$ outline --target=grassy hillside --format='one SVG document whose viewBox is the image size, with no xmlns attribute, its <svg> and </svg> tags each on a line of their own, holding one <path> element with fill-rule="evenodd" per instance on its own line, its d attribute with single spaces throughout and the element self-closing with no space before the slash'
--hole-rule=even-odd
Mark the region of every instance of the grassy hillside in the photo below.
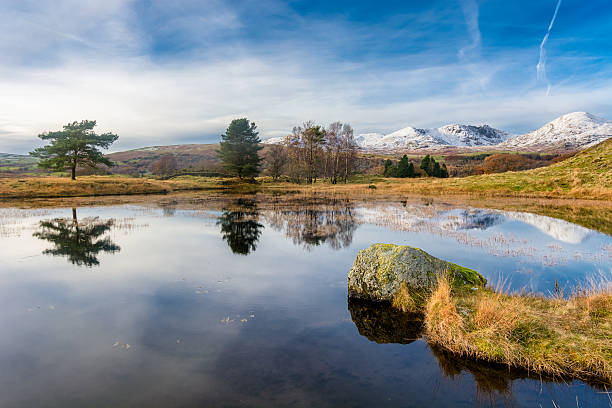
<svg viewBox="0 0 612 408">
<path fill-rule="evenodd" d="M 181 169 L 190 168 L 195 168 L 199 169 L 204 168 L 212 170 L 220 169 L 221 164 L 216 155 L 215 151 L 219 148 L 219 144 L 188 144 L 184 145 L 155 146 L 108 154 L 107 157 L 117 165 L 107 170 L 114 174 L 137 175 L 150 173 L 153 165 L 158 159 L 165 155 L 170 154 L 174 155 L 177 162 L 177 168 Z"/>
<path fill-rule="evenodd" d="M 109 177 L 82 177 L 75 182 L 62 178 L 44 178 L 0 179 L 0 198 L 47 197 L 60 197 L 98 195 L 155 193 L 187 189 L 222 189 L 234 191 L 242 190 L 284 193 L 288 191 L 303 191 L 356 196 L 398 197 L 417 194 L 442 195 L 460 194 L 474 196 L 511 197 L 574 198 L 612 200 L 612 138 L 559 163 L 533 170 L 444 179 L 424 177 L 413 179 L 386 179 L 379 177 L 356 177 L 352 183 L 333 185 L 320 182 L 315 185 L 297 185 L 284 182 L 273 182 L 263 177 L 258 184 L 246 184 L 236 180 L 198 177 L 182 177 L 171 182 L 141 178 Z M 137 153 L 124 152 L 114 160 L 131 161 L 148 154 L 159 155 L 161 150 L 138 149 Z M 214 154 L 214 145 L 199 145 L 206 151 Z M 135 159 L 127 154 L 137 154 Z"/>
<path fill-rule="evenodd" d="M 35 174 L 39 172 L 36 166 L 37 162 L 37 159 L 27 155 L 23 155 L 0 153 L 0 175 L 21 174 Z"/>
<path fill-rule="evenodd" d="M 531 170 L 446 179 L 415 179 L 400 183 L 390 184 L 385 188 L 403 192 L 444 194 L 453 193 L 463 193 L 485 195 L 500 195 L 534 197 L 560 197 L 612 199 L 612 139 L 603 142 L 561 162 L 549 166 Z"/>
</svg>

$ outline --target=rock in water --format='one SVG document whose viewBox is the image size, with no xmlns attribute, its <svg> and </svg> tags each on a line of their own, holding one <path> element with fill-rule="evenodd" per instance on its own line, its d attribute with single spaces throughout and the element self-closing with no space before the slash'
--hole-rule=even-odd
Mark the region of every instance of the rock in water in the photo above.
<svg viewBox="0 0 612 408">
<path fill-rule="evenodd" d="M 474 287 L 480 287 L 486 285 L 486 279 L 476 271 L 436 258 L 418 248 L 388 244 L 375 244 L 359 252 L 348 277 L 348 296 L 375 301 L 392 303 L 399 308 L 407 310 L 412 307 L 405 307 L 406 302 L 421 303 L 425 295 L 433 289 L 440 274 L 447 274 L 451 283 L 456 287 L 467 285 Z"/>
</svg>

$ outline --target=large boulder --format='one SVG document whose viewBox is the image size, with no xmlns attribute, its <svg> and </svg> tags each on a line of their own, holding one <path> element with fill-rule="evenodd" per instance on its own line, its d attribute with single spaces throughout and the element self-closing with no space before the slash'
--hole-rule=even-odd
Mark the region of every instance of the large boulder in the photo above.
<svg viewBox="0 0 612 408">
<path fill-rule="evenodd" d="M 418 248 L 388 244 L 375 244 L 359 252 L 348 277 L 348 293 L 350 297 L 382 302 L 389 302 L 401 309 L 415 309 L 411 306 L 422 304 L 426 296 L 435 286 L 440 275 L 446 274 L 454 287 L 464 286 L 479 287 L 486 285 L 486 279 L 476 271 L 434 257 Z"/>
</svg>

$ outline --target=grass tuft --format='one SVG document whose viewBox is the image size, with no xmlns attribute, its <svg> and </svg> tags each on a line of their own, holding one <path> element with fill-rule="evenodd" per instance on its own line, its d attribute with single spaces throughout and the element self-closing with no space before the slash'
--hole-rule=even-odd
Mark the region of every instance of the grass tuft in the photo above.
<svg viewBox="0 0 612 408">
<path fill-rule="evenodd" d="M 549 298 L 533 295 L 501 293 L 489 290 L 467 291 L 452 293 L 450 283 L 442 278 L 426 304 L 425 319 L 427 337 L 430 342 L 455 354 L 529 370 L 535 373 L 600 381 L 604 384 L 612 384 L 612 292 L 612 285 L 604 282 L 598 286 L 577 291 L 569 298 Z"/>
</svg>

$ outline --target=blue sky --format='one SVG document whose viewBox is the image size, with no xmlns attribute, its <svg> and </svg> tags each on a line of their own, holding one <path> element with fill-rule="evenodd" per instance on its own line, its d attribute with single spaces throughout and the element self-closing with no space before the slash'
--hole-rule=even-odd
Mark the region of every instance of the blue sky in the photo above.
<svg viewBox="0 0 612 408">
<path fill-rule="evenodd" d="M 325 124 L 335 121 L 351 122 L 357 133 L 393 131 L 406 126 L 432 127 L 450 123 L 487 124 L 516 133 L 531 130 L 565 113 L 584 110 L 612 120 L 612 4 L 607 0 L 563 0 L 544 47 L 543 70 L 537 75 L 540 47 L 559 1 L 555 0 L 521 1 L 475 0 L 424 1 L 212 1 L 57 0 L 52 1 L 0 0 L 0 152 L 26 152 L 38 144 L 37 133 L 58 129 L 66 122 L 88 118 L 98 120 L 100 131 L 113 131 L 121 135 L 113 150 L 158 144 L 215 142 L 232 118 L 246 116 L 258 124 L 262 138 L 284 135 L 296 124 L 310 119 Z"/>
</svg>

